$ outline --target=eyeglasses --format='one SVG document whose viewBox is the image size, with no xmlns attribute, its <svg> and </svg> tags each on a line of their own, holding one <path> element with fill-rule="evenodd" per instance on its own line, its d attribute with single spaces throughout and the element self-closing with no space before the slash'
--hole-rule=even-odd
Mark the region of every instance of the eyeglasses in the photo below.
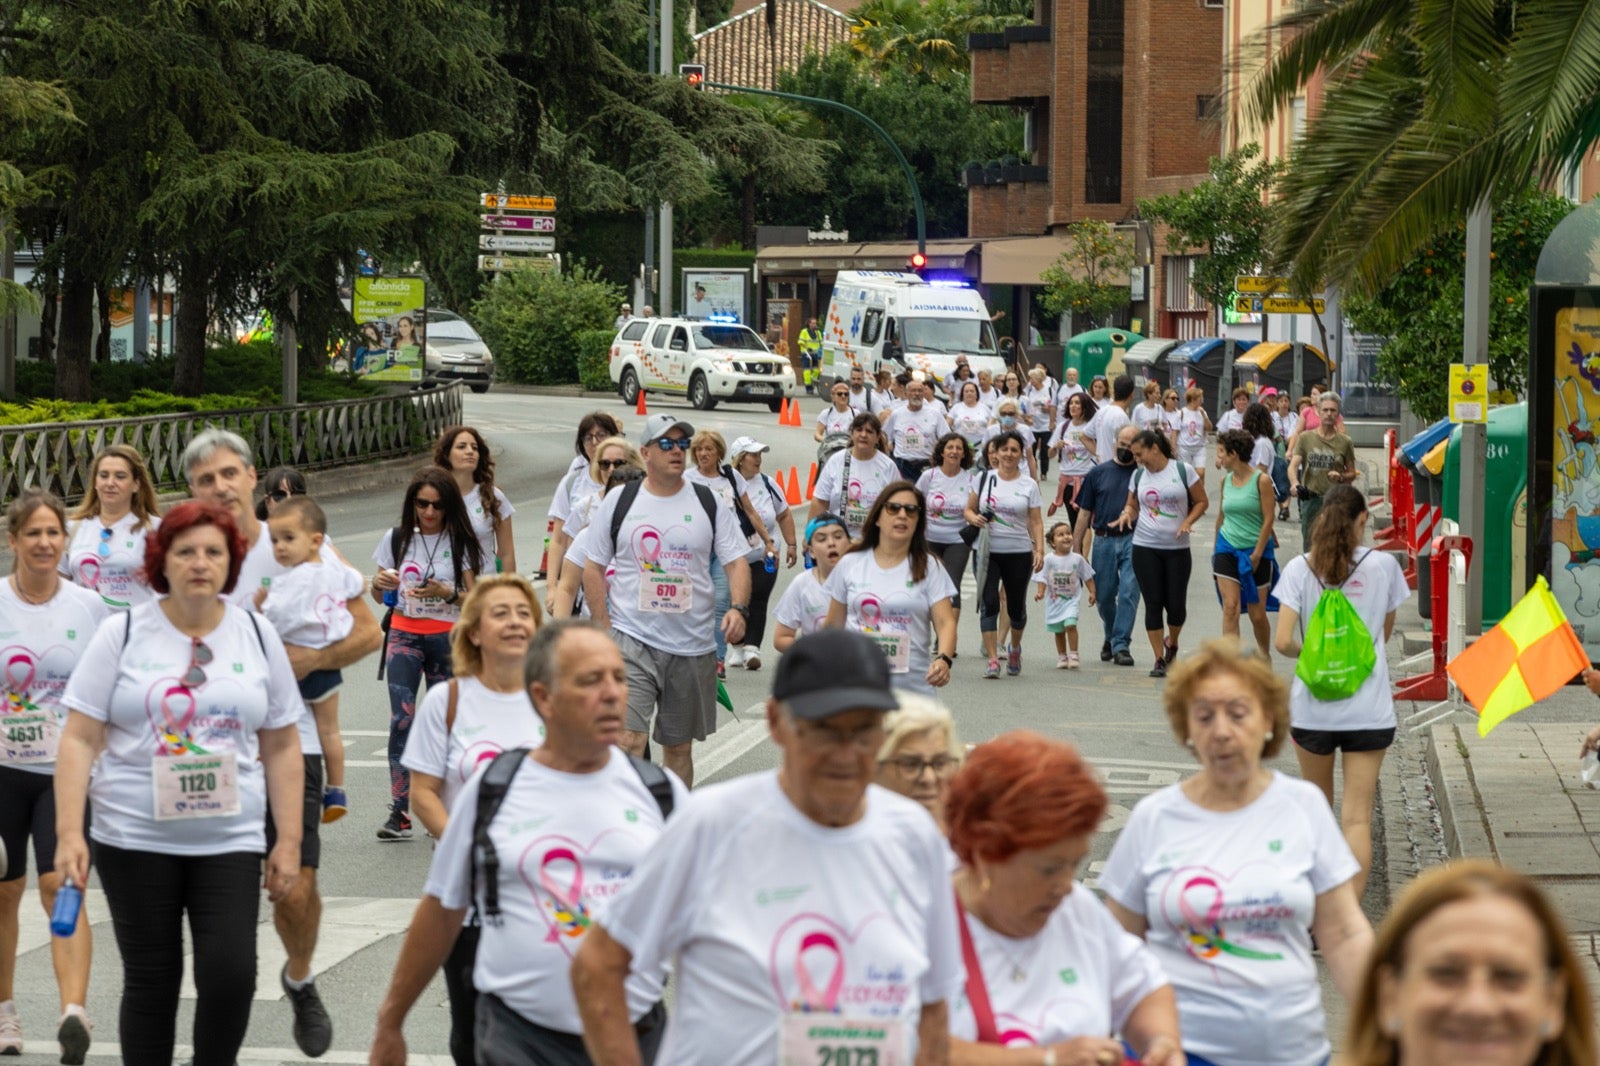
<svg viewBox="0 0 1600 1066">
<path fill-rule="evenodd" d="M 101 528 L 99 543 L 96 550 L 97 554 L 100 558 L 107 558 L 110 554 L 110 541 L 113 535 L 113 530 L 109 528 Z"/>
<path fill-rule="evenodd" d="M 663 452 L 670 452 L 675 448 L 682 451 L 688 451 L 691 446 L 691 439 L 683 437 L 678 438 L 662 437 L 651 442 Z"/>
<path fill-rule="evenodd" d="M 200 638 L 192 638 L 191 663 L 181 679 L 181 685 L 191 689 L 199 687 L 206 682 L 207 676 L 203 668 L 213 661 L 213 652 Z"/>
<path fill-rule="evenodd" d="M 807 747 L 817 751 L 825 751 L 847 745 L 861 751 L 875 750 L 881 743 L 884 730 L 881 720 L 846 731 L 834 727 L 802 722 L 795 722 L 796 735 Z"/>
<path fill-rule="evenodd" d="M 625 459 L 605 460 L 600 460 L 597 465 L 601 470 L 611 470 L 623 467 L 629 465 L 629 460 Z"/>
<path fill-rule="evenodd" d="M 276 489 L 266 493 L 267 498 L 276 503 L 284 500 L 292 496 L 304 494 L 292 490 Z"/>
<path fill-rule="evenodd" d="M 947 755 L 941 755 L 926 759 L 915 756 L 897 756 L 885 761 L 887 765 L 891 765 L 907 779 L 914 779 L 921 776 L 923 770 L 931 770 L 936 777 L 943 777 L 955 770 L 960 761 Z"/>
<path fill-rule="evenodd" d="M 597 444 L 605 440 L 609 439 L 609 434 L 602 432 L 592 432 L 583 438 L 584 442 L 591 445 Z"/>
<path fill-rule="evenodd" d="M 916 503 L 894 502 L 886 502 L 883 510 L 892 515 L 904 514 L 911 517 L 917 516 L 921 510 L 921 506 Z"/>
<path fill-rule="evenodd" d="M 444 506 L 441 499 L 424 499 L 419 497 L 414 500 L 414 507 L 419 510 L 435 510 L 442 513 Z"/>
</svg>

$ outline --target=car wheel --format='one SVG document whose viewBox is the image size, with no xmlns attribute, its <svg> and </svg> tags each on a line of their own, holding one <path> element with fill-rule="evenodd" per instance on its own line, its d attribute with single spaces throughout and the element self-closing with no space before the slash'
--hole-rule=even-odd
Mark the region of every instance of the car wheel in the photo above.
<svg viewBox="0 0 1600 1066">
<path fill-rule="evenodd" d="M 488 392 L 490 388 L 490 383 L 486 382 L 480 383 L 473 383 L 469 386 L 474 394 L 483 394 Z"/>
<path fill-rule="evenodd" d="M 767 402 L 770 412 L 777 413 L 782 409 L 782 398 L 777 399 L 772 399 Z"/>
<path fill-rule="evenodd" d="M 714 409 L 718 401 L 710 394 L 708 384 L 703 373 L 696 372 L 691 379 L 689 387 L 689 397 L 692 404 L 696 409 L 707 411 Z"/>
<path fill-rule="evenodd" d="M 640 388 L 638 378 L 632 368 L 628 368 L 623 371 L 619 385 L 619 392 L 622 400 L 627 404 L 637 404 Z"/>
</svg>

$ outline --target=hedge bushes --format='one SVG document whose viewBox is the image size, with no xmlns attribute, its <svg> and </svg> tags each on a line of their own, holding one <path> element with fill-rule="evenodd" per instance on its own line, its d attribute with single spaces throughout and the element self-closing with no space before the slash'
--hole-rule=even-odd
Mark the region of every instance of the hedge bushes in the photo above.
<svg viewBox="0 0 1600 1066">
<path fill-rule="evenodd" d="M 501 273 L 473 306 L 473 321 L 495 355 L 500 378 L 526 384 L 569 384 L 580 380 L 580 353 L 584 351 L 582 336 L 587 332 L 606 332 L 607 343 L 623 296 L 621 289 L 605 282 L 579 262 L 568 274 Z"/>
<path fill-rule="evenodd" d="M 589 390 L 609 391 L 615 387 L 609 376 L 609 355 L 612 342 L 616 334 L 613 329 L 585 330 L 576 335 L 579 364 L 579 380 L 583 388 Z"/>
</svg>

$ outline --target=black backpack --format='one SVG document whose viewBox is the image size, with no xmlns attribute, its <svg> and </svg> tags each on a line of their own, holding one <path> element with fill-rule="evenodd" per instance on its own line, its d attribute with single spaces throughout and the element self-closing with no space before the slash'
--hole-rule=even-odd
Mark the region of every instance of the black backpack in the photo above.
<svg viewBox="0 0 1600 1066">
<path fill-rule="evenodd" d="M 619 490 L 620 496 L 610 523 L 610 533 L 613 546 L 611 554 L 615 555 L 618 539 L 624 520 L 638 496 L 643 482 L 641 478 L 621 486 Z M 697 482 L 690 482 L 711 523 L 713 544 L 714 547 L 719 501 L 709 488 Z"/>
<path fill-rule="evenodd" d="M 484 877 L 484 900 L 479 914 L 485 923 L 498 926 L 502 922 L 498 898 L 499 859 L 489 834 L 490 827 L 505 799 L 512 783 L 531 749 L 521 747 L 504 751 L 495 756 L 484 774 L 477 799 L 473 830 L 469 890 L 469 898 L 476 906 L 478 869 L 481 865 Z M 674 808 L 675 800 L 670 781 L 662 768 L 639 757 L 624 753 L 655 801 L 664 820 L 670 818 Z"/>
</svg>

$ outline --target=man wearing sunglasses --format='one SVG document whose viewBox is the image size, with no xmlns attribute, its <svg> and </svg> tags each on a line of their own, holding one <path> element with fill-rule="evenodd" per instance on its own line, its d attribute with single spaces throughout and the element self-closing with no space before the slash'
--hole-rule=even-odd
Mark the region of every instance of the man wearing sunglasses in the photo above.
<svg viewBox="0 0 1600 1066">
<path fill-rule="evenodd" d="M 305 763 L 301 873 L 292 891 L 274 903 L 274 919 L 289 960 L 280 978 L 294 1013 L 293 1037 L 302 1052 L 313 1058 L 322 1055 L 332 1042 L 332 1024 L 313 983 L 312 960 L 318 936 L 322 906 L 315 876 L 320 859 L 321 796 L 324 782 L 322 755 L 314 716 L 308 706 L 303 706 L 298 728 Z M 265 524 L 256 517 L 253 500 L 258 476 L 248 444 L 239 434 L 213 427 L 196 435 L 185 449 L 183 463 L 191 497 L 229 510 L 248 548 L 231 600 L 250 611 L 256 591 L 287 570 L 276 562 Z M 297 679 L 319 669 L 344 669 L 378 649 L 383 634 L 363 596 L 346 602 L 355 624 L 349 636 L 322 649 L 285 645 Z M 269 849 L 276 831 L 269 813 L 267 825 Z M 331 537 L 323 547 L 332 549 Z"/>
<path fill-rule="evenodd" d="M 662 764 L 693 786 L 692 744 L 713 734 L 717 726 L 715 626 L 720 625 L 730 645 L 742 641 L 751 590 L 746 543 L 731 507 L 683 476 L 694 427 L 666 413 L 647 417 L 640 441 L 646 479 L 607 494 L 590 519 L 592 529 L 584 575 L 584 592 L 595 623 L 610 628 L 627 664 L 629 691 L 624 748 L 642 756 L 655 718 L 653 737 L 663 748 Z M 715 617 L 711 559 L 714 554 L 726 571 L 732 607 L 719 619 Z M 607 567 L 615 568 L 608 595 Z"/>
</svg>

